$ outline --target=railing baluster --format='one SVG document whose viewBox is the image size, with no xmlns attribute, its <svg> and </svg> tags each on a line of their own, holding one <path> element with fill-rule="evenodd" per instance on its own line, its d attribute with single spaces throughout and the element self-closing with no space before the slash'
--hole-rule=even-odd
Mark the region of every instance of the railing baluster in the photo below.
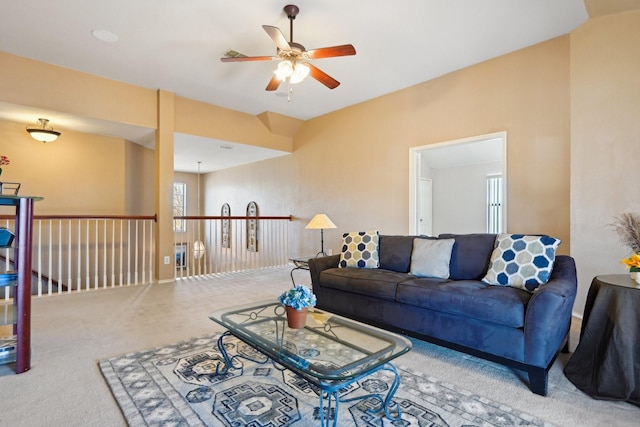
<svg viewBox="0 0 640 427">
<path fill-rule="evenodd" d="M 86 240 L 85 244 L 86 248 L 85 250 L 86 254 L 86 263 L 85 270 L 86 268 L 85 286 L 86 290 L 90 289 L 90 251 L 90 222 L 88 219 L 86 222 L 86 234 L 85 238 Z"/>
<path fill-rule="evenodd" d="M 49 248 L 48 253 L 48 270 L 47 277 L 48 275 L 47 285 L 50 290 L 53 286 L 52 280 L 53 270 L 53 255 L 52 251 L 53 235 L 53 224 L 52 220 L 49 220 L 48 227 L 49 231 L 48 235 L 49 235 L 47 248 Z"/>
<path fill-rule="evenodd" d="M 76 289 L 78 292 L 81 291 L 82 283 L 82 255 L 83 253 L 81 249 L 82 247 L 82 237 L 81 239 L 82 231 L 82 221 L 78 221 L 78 241 L 77 245 L 78 249 L 77 254 L 77 270 Z"/>
<path fill-rule="evenodd" d="M 137 284 L 139 279 L 139 267 L 138 258 L 137 254 L 139 253 L 139 225 L 137 220 L 135 223 L 135 246 L 134 265 L 135 263 L 134 272 L 134 284 Z"/>
<path fill-rule="evenodd" d="M 116 224 L 115 220 L 110 220 L 111 228 L 111 264 L 110 273 L 111 283 L 111 287 L 116 287 L 115 264 L 115 232 Z"/>
<path fill-rule="evenodd" d="M 94 223 L 95 230 L 94 254 L 94 265 L 93 269 L 94 273 L 94 289 L 100 288 L 100 275 L 101 271 L 100 248 L 100 241 L 99 237 L 101 226 L 101 221 L 96 219 Z"/>
<path fill-rule="evenodd" d="M 62 231 L 62 220 L 58 220 L 58 224 L 57 228 L 58 232 L 58 253 L 57 257 L 58 261 L 57 272 L 57 277 L 62 278 L 62 250 L 63 246 Z M 51 285 L 48 290 L 48 294 L 51 295 L 53 290 Z M 57 287 L 59 289 L 61 284 L 61 280 L 59 279 Z"/>
<path fill-rule="evenodd" d="M 131 222 L 127 222 L 127 286 L 131 285 Z"/>
<path fill-rule="evenodd" d="M 42 246 L 43 248 L 42 241 L 42 225 L 40 222 L 38 225 L 38 274 L 37 278 L 38 296 L 42 296 L 42 273 L 41 275 L 42 267 Z M 9 260 L 8 256 L 6 260 Z"/>
<path fill-rule="evenodd" d="M 68 268 L 67 266 L 68 274 L 68 279 L 67 288 L 69 294 L 73 288 L 72 275 L 72 256 L 73 252 L 72 249 L 73 245 L 72 234 L 72 221 L 69 219 L 68 224 L 69 233 L 68 231 L 68 250 L 67 248 L 68 256 L 67 255 L 68 263 Z M 62 288 L 61 283 L 58 287 L 58 294 L 62 293 Z"/>
<path fill-rule="evenodd" d="M 102 274 L 103 280 L 103 288 L 104 288 L 108 287 L 108 283 L 107 276 L 108 273 L 107 268 L 107 227 L 108 223 L 105 219 L 103 222 L 102 220 L 103 228 L 103 276 Z"/>
<path fill-rule="evenodd" d="M 146 283 L 146 275 L 145 264 L 146 258 L 144 255 L 145 251 L 146 233 L 146 228 L 144 222 L 142 225 L 143 230 L 142 231 L 142 256 L 141 254 L 142 262 L 142 269 L 141 267 L 142 275 L 142 283 Z"/>
<path fill-rule="evenodd" d="M 119 286 L 123 286 L 123 220 L 121 220 L 120 223 L 120 235 L 119 256 L 119 265 L 118 269 L 119 277 Z"/>
</svg>

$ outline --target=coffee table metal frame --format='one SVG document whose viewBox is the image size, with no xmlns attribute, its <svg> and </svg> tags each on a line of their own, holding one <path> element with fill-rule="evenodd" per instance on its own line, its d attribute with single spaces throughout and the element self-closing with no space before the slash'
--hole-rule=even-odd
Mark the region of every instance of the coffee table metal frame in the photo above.
<svg viewBox="0 0 640 427">
<path fill-rule="evenodd" d="M 300 270 L 304 270 L 309 271 L 309 259 L 314 257 L 301 257 L 299 258 L 290 258 L 289 261 L 290 261 L 294 264 L 294 268 L 291 270 L 290 275 L 293 286 L 297 286 L 294 277 L 294 271 Z"/>
<path fill-rule="evenodd" d="M 321 426 L 328 426 L 333 417 L 333 426 L 337 426 L 339 404 L 356 400 L 373 398 L 379 401 L 386 417 L 393 421 L 401 419 L 401 412 L 398 405 L 394 405 L 393 398 L 400 384 L 400 377 L 391 360 L 411 350 L 411 342 L 402 336 L 314 308 L 307 315 L 307 325 L 301 330 L 288 329 L 284 306 L 276 302 L 265 302 L 221 310 L 213 313 L 208 317 L 228 329 L 218 340 L 218 348 L 223 358 L 216 368 L 216 373 L 223 374 L 231 370 L 242 369 L 241 357 L 259 363 L 273 362 L 274 366 L 279 365 L 291 370 L 319 388 L 319 413 Z M 340 397 L 340 390 L 380 370 L 391 372 L 394 378 L 385 395 L 375 393 L 349 398 Z M 326 362 L 297 353 L 296 348 L 299 343 L 331 346 L 351 356 L 341 361 L 333 359 L 330 367 Z M 224 338 L 233 335 L 255 348 L 268 357 L 264 360 L 256 360 L 239 354 L 229 357 L 224 345 Z"/>
</svg>

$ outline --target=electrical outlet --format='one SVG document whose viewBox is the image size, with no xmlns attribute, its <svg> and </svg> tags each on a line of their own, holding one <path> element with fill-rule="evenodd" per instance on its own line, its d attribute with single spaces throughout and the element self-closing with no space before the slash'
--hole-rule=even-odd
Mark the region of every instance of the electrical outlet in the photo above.
<svg viewBox="0 0 640 427">
<path fill-rule="evenodd" d="M 169 265 L 170 263 L 170 256 L 165 256 L 164 259 L 164 263 L 165 265 Z"/>
<path fill-rule="evenodd" d="M 328 249 L 327 252 L 328 255 L 332 255 L 333 252 L 332 249 Z"/>
</svg>

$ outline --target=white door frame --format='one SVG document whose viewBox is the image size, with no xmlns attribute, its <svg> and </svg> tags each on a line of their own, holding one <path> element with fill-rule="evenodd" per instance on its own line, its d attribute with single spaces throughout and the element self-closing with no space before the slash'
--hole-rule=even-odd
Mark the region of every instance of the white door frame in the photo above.
<svg viewBox="0 0 640 427">
<path fill-rule="evenodd" d="M 502 141 L 502 166 L 503 186 L 502 190 L 503 194 L 503 230 L 507 230 L 507 166 L 507 131 L 501 131 L 494 133 L 475 136 L 454 140 L 414 147 L 410 147 L 409 166 L 409 234 L 416 235 L 418 230 L 418 181 L 420 178 L 420 152 L 426 149 L 437 148 L 450 145 L 468 143 L 484 140 L 500 138 Z"/>
</svg>

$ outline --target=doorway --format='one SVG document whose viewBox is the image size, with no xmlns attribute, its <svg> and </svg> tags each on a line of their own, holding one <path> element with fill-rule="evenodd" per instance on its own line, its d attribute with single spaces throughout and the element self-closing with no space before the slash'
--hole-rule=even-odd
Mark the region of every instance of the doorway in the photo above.
<svg viewBox="0 0 640 427">
<path fill-rule="evenodd" d="M 487 191 L 487 178 L 498 176 L 502 176 L 501 195 L 501 208 L 499 230 L 506 230 L 507 217 L 506 213 L 507 163 L 506 159 L 507 139 L 506 131 L 410 148 L 410 234 L 436 235 L 443 233 L 473 233 L 488 232 L 489 221 L 496 220 L 490 209 L 495 210 L 495 206 L 489 201 Z"/>
</svg>

